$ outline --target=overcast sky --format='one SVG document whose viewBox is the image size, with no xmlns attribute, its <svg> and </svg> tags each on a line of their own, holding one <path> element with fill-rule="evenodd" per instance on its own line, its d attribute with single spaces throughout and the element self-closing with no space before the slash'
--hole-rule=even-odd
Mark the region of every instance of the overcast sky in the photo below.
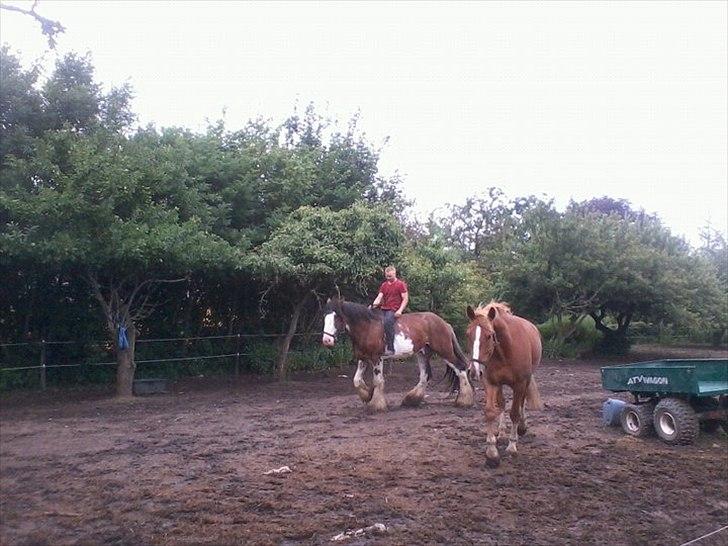
<svg viewBox="0 0 728 546">
<path fill-rule="evenodd" d="M 130 82 L 135 92 L 134 108 L 141 124 L 178 125 L 202 131 L 206 119 L 218 119 L 225 108 L 227 126 L 233 130 L 258 115 L 279 123 L 299 105 L 313 101 L 323 112 L 344 122 L 358 110 L 368 139 L 377 146 L 389 137 L 379 164 L 384 175 L 398 171 L 404 176 L 404 189 L 421 214 L 498 185 L 510 197 L 546 193 L 561 208 L 570 201 L 605 195 L 630 200 L 634 205 L 659 214 L 668 226 L 697 244 L 699 228 L 709 222 L 721 230 L 728 230 L 728 83 L 727 2 L 462 2 L 269 2 L 80 2 L 40 1 L 36 10 L 66 26 L 56 52 L 50 52 L 36 22 L 22 15 L 0 11 L 0 38 L 28 63 L 41 58 L 51 67 L 57 53 L 90 51 L 99 81 L 107 85 Z M 1 2 L 29 7 L 31 2 Z"/>
</svg>

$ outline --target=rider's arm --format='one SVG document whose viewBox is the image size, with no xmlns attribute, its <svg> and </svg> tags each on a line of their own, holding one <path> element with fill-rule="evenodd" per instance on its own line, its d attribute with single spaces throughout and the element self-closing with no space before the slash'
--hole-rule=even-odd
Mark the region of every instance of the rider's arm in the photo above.
<svg viewBox="0 0 728 546">
<path fill-rule="evenodd" d="M 383 298 L 383 293 L 379 291 L 378 295 L 372 304 L 372 307 L 376 308 L 377 307 L 380 305 Z"/>
<path fill-rule="evenodd" d="M 403 292 L 402 295 L 402 302 L 396 314 L 401 315 L 406 307 L 407 307 L 408 301 L 408 292 Z"/>
</svg>

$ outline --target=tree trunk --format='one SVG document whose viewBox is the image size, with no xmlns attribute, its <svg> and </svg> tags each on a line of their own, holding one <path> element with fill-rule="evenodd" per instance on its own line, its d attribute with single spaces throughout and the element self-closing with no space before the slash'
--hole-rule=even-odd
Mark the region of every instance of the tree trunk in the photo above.
<svg viewBox="0 0 728 546">
<path fill-rule="evenodd" d="M 618 318 L 618 326 L 616 331 L 601 323 L 606 314 L 602 312 L 598 315 L 594 312 L 589 315 L 594 319 L 596 329 L 603 333 L 603 338 L 597 347 L 598 352 L 602 354 L 615 355 L 624 355 L 628 353 L 629 349 L 629 339 L 627 336 L 627 331 L 631 318 L 631 314 L 627 315 L 620 315 Z"/>
<path fill-rule="evenodd" d="M 294 308 L 288 330 L 280 346 L 276 364 L 276 376 L 279 381 L 284 381 L 287 377 L 287 357 L 291 342 L 295 334 L 299 318 L 302 310 L 308 298 L 308 293 L 301 299 Z"/>
<path fill-rule="evenodd" d="M 134 355 L 136 332 L 134 326 L 130 325 L 127 330 L 127 337 L 129 345 L 126 349 L 120 349 L 118 345 L 118 330 L 115 334 L 115 339 L 117 362 L 117 380 L 116 384 L 117 390 L 117 397 L 129 397 L 133 396 L 133 384 L 136 366 L 134 359 Z"/>
<path fill-rule="evenodd" d="M 564 341 L 568 341 L 577 333 L 579 325 L 581 324 L 587 315 L 586 314 L 582 314 L 578 316 L 571 316 L 569 320 L 569 325 L 567 330 L 564 335 Z"/>
<path fill-rule="evenodd" d="M 122 397 L 132 396 L 135 367 L 134 355 L 136 334 L 135 323 L 148 316 L 153 310 L 155 305 L 149 302 L 153 288 L 162 284 L 183 282 L 186 278 L 174 279 L 154 279 L 136 280 L 128 278 L 116 280 L 112 277 L 106 279 L 103 283 L 99 281 L 99 274 L 93 271 L 88 271 L 85 276 L 95 298 L 100 305 L 106 320 L 107 328 L 111 335 L 116 352 L 117 366 L 117 396 Z M 118 326 L 124 326 L 127 330 L 128 347 L 123 349 L 119 346 L 118 337 Z"/>
<path fill-rule="evenodd" d="M 595 328 L 600 331 L 606 334 L 613 331 L 602 323 L 603 317 L 604 319 L 605 313 L 601 311 L 599 315 L 595 312 L 591 312 L 590 315 L 593 319 L 595 323 Z"/>
</svg>

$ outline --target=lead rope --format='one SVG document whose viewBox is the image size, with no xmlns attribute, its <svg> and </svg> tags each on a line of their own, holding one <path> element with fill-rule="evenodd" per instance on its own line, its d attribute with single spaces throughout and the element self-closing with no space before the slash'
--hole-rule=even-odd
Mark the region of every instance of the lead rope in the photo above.
<svg viewBox="0 0 728 546">
<path fill-rule="evenodd" d="M 708 537 L 718 533 L 727 529 L 728 529 L 728 525 L 726 525 L 714 531 L 704 535 L 700 537 L 685 543 L 680 546 L 687 546 L 698 542 Z"/>
</svg>

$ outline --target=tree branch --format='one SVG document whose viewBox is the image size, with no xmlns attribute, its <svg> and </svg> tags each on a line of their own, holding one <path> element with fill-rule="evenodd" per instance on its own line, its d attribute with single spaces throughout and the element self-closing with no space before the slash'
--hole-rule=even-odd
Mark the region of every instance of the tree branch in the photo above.
<svg viewBox="0 0 728 546">
<path fill-rule="evenodd" d="M 107 302 L 102 293 L 99 281 L 95 275 L 90 272 L 83 276 L 90 286 L 95 299 L 100 303 L 110 330 L 113 330 L 113 318 L 111 308 L 111 301 Z"/>
<path fill-rule="evenodd" d="M 149 304 L 148 302 L 152 294 L 152 290 L 150 288 L 145 295 L 142 302 L 130 315 L 131 320 L 135 322 L 144 318 L 145 318 L 151 314 L 157 306 L 156 304 Z"/>
<path fill-rule="evenodd" d="M 133 307 L 134 301 L 136 297 L 144 286 L 149 285 L 167 283 L 174 283 L 186 281 L 187 277 L 182 278 L 174 279 L 149 279 L 144 281 L 136 286 L 132 292 L 128 299 L 127 306 L 131 310 Z M 148 294 L 144 301 L 146 302 L 148 298 Z"/>
<path fill-rule="evenodd" d="M 101 305 L 107 320 L 109 329 L 112 333 L 117 325 L 133 323 L 148 316 L 156 307 L 148 302 L 153 293 L 151 288 L 143 293 L 143 288 L 164 283 L 175 283 L 185 281 L 186 277 L 175 279 L 148 279 L 136 285 L 129 296 L 125 297 L 125 290 L 124 285 L 130 283 L 130 277 L 125 277 L 117 284 L 112 280 L 103 288 L 109 292 L 105 298 L 100 282 L 95 273 L 88 272 L 84 277 L 89 285 L 95 298 Z M 135 301 L 143 294 L 141 303 L 135 307 Z"/>
<path fill-rule="evenodd" d="M 602 309 L 598 309 L 599 315 L 596 310 L 588 314 L 594 319 L 596 329 L 605 333 L 606 334 L 612 333 L 615 331 L 603 324 L 602 321 L 606 315 L 606 312 Z"/>
<path fill-rule="evenodd" d="M 65 32 L 65 27 L 60 22 L 51 20 L 36 13 L 35 8 L 38 2 L 36 0 L 30 10 L 26 10 L 16 6 L 0 4 L 0 9 L 17 12 L 32 17 L 40 23 L 43 34 L 47 36 L 50 48 L 54 49 L 56 45 L 56 35 Z"/>
</svg>

